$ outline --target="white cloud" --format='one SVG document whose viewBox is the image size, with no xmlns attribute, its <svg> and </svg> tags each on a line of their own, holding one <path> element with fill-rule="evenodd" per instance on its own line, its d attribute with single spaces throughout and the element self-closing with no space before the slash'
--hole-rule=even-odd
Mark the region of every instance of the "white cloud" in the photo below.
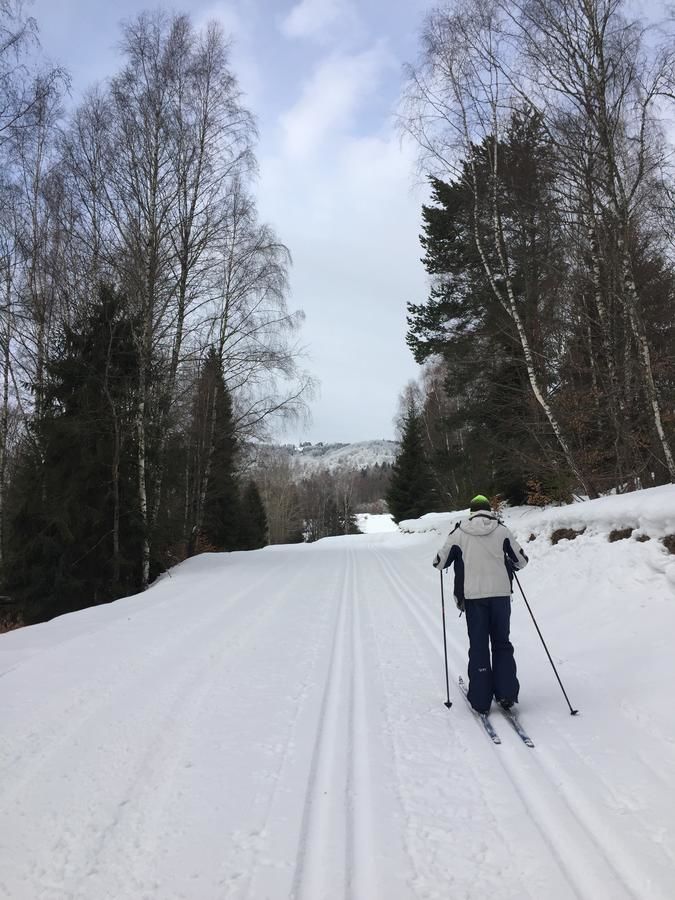
<svg viewBox="0 0 675 900">
<path fill-rule="evenodd" d="M 264 80 L 255 49 L 255 36 L 256 20 L 254 12 L 250 10 L 244 15 L 237 0 L 214 0 L 214 2 L 207 2 L 192 15 L 196 28 L 202 28 L 212 21 L 216 21 L 222 26 L 225 36 L 231 43 L 231 56 L 232 68 L 245 95 L 244 101 L 247 107 L 255 111 L 264 93 Z"/>
<path fill-rule="evenodd" d="M 377 89 L 382 76 L 386 69 L 392 66 L 393 60 L 383 44 L 379 43 L 370 49 L 358 55 L 334 55 L 323 61 L 303 88 L 300 98 L 294 106 L 280 117 L 282 132 L 282 146 L 287 156 L 298 159 L 306 159 L 317 151 L 328 137 L 348 130 L 359 108 Z"/>
<path fill-rule="evenodd" d="M 339 23 L 354 24 L 357 20 L 356 11 L 348 0 L 300 0 L 282 21 L 280 27 L 283 34 L 290 38 L 322 38 Z"/>
<path fill-rule="evenodd" d="M 227 35 L 240 35 L 244 29 L 242 18 L 238 11 L 232 3 L 222 1 L 209 4 L 201 9 L 195 19 L 196 26 L 200 28 L 207 24 L 210 21 L 216 21 L 220 23 Z"/>
<path fill-rule="evenodd" d="M 398 391 L 419 371 L 405 342 L 407 301 L 422 302 L 428 293 L 427 278 L 420 260 L 421 203 L 426 200 L 426 187 L 413 185 L 415 149 L 402 143 L 387 125 L 379 135 L 337 137 L 322 154 L 306 161 L 276 155 L 261 158 L 260 208 L 265 219 L 272 222 L 293 253 L 291 305 L 305 309 L 306 317 L 302 338 L 311 351 L 311 369 L 322 384 L 321 398 L 313 406 L 314 425 L 302 434 L 310 440 L 343 441 L 392 436 Z"/>
<path fill-rule="evenodd" d="M 407 301 L 422 302 L 428 293 L 427 278 L 420 260 L 421 203 L 426 199 L 426 187 L 414 187 L 415 151 L 408 145 L 402 146 L 386 113 L 388 96 L 394 102 L 390 81 L 398 80 L 400 63 L 383 40 L 360 52 L 349 53 L 342 42 L 333 40 L 330 54 L 303 71 L 291 103 L 277 113 L 276 126 L 263 122 L 257 199 L 262 218 L 271 223 L 293 254 L 291 307 L 304 309 L 306 316 L 300 339 L 310 353 L 309 368 L 321 383 L 321 396 L 312 406 L 314 426 L 288 437 L 343 441 L 392 436 L 397 397 L 404 384 L 419 371 L 405 342 Z M 343 33 L 337 5 L 305 2 L 296 5 L 297 19 L 287 22 L 286 34 L 319 38 L 328 31 Z M 266 71 L 265 59 L 258 63 Z"/>
</svg>

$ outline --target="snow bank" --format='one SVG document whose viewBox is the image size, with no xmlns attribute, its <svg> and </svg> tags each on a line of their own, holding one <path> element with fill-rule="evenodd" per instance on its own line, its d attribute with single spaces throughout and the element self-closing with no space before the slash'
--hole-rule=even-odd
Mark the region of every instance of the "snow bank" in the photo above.
<svg viewBox="0 0 675 900">
<path fill-rule="evenodd" d="M 631 537 L 659 539 L 675 533 L 675 485 L 666 485 L 621 495 L 613 495 L 556 507 L 539 508 L 526 506 L 505 509 L 501 514 L 503 519 L 523 543 L 542 540 L 548 543 L 553 532 L 559 529 L 570 529 L 578 532 L 585 531 L 586 536 L 609 535 L 616 530 L 632 529 Z M 430 513 L 416 520 L 406 520 L 399 523 L 399 529 L 406 534 L 421 534 L 432 532 L 445 535 L 452 529 L 457 521 L 469 515 L 468 509 L 446 513 Z M 675 556 L 669 553 L 661 542 L 657 541 L 646 551 L 651 568 L 662 574 L 675 585 Z"/>
<path fill-rule="evenodd" d="M 357 525 L 362 533 L 367 534 L 390 532 L 397 532 L 397 526 L 390 514 L 371 514 L 365 513 L 356 515 L 356 519 Z"/>
<path fill-rule="evenodd" d="M 419 533 L 436 532 L 440 534 L 445 534 L 452 528 L 457 521 L 469 515 L 469 509 L 445 513 L 430 513 L 423 516 L 418 519 L 402 520 L 399 524 L 399 529 L 405 533 Z"/>
<path fill-rule="evenodd" d="M 506 511 L 505 518 L 514 527 L 531 528 L 533 532 L 548 535 L 557 528 L 587 529 L 593 533 L 609 532 L 615 529 L 633 528 L 635 536 L 643 535 L 658 538 L 675 532 L 675 485 L 667 485 L 620 495 L 614 495 L 558 507 L 551 507 L 539 510 L 528 507 L 521 507 Z"/>
<path fill-rule="evenodd" d="M 615 495 L 575 503 L 563 506 L 540 508 L 526 506 L 505 509 L 502 514 L 504 521 L 520 533 L 528 529 L 537 536 L 549 536 L 555 529 L 566 528 L 577 530 L 586 528 L 592 533 L 610 532 L 616 529 L 632 528 L 635 537 L 643 535 L 658 538 L 675 533 L 675 485 L 666 485 L 621 495 Z M 407 520 L 399 523 L 400 530 L 406 533 L 420 533 L 435 531 L 441 534 L 446 532 L 460 519 L 469 515 L 468 510 L 446 513 L 430 513 L 416 520 Z"/>
</svg>

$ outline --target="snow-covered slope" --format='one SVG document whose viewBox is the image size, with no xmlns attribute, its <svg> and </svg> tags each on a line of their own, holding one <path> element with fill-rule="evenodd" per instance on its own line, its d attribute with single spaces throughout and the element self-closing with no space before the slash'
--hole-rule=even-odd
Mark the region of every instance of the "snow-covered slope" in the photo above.
<svg viewBox="0 0 675 900">
<path fill-rule="evenodd" d="M 634 536 L 649 535 L 657 537 L 675 533 L 675 488 L 672 484 L 619 495 L 606 496 L 595 500 L 542 508 L 525 506 L 505 509 L 501 517 L 510 525 L 548 536 L 556 528 L 572 528 L 576 530 L 588 527 L 590 531 L 608 533 L 615 529 L 632 528 L 635 532 Z M 416 520 L 407 520 L 400 523 L 400 530 L 411 533 L 421 533 L 429 531 L 445 532 L 460 518 L 468 515 L 468 509 L 450 513 L 430 513 Z"/>
<path fill-rule="evenodd" d="M 675 587 L 667 576 L 673 559 L 656 536 L 675 507 L 675 488 L 668 489 L 673 502 L 642 516 L 649 492 L 630 498 L 653 540 L 609 542 L 606 527 L 622 518 L 607 505 L 601 516 L 584 512 L 585 534 L 552 546 L 544 526 L 527 546 L 533 560 L 521 580 L 579 716 L 571 718 L 522 601 L 514 599 L 512 629 L 522 687 L 520 714 L 537 747 L 526 748 L 496 711 L 493 718 L 503 744 L 492 745 L 454 687 L 466 667 L 466 634 L 445 587 L 452 710 L 446 710 L 438 573 L 429 563 L 442 537 L 436 532 L 368 534 L 246 553 L 201 556 L 180 566 L 144 594 L 0 637 L 0 895 L 15 900 L 186 898 L 405 900 L 409 898 L 531 900 L 670 900 L 675 882 L 675 729 L 674 680 Z M 524 542 L 537 529 L 514 516 L 512 524 Z"/>
<path fill-rule="evenodd" d="M 560 529 L 567 529 L 581 533 L 586 537 L 599 536 L 606 542 L 611 534 L 614 541 L 620 537 L 613 532 L 625 532 L 632 541 L 650 541 L 647 551 L 650 566 L 662 572 L 675 586 L 675 555 L 665 553 L 660 539 L 675 534 L 675 485 L 667 485 L 616 496 L 603 497 L 595 500 L 542 509 L 527 507 L 506 508 L 501 515 L 506 524 L 519 533 L 525 541 L 541 540 L 547 546 L 553 534 Z M 403 533 L 432 533 L 446 535 L 457 521 L 469 514 L 468 509 L 450 513 L 430 513 L 416 520 L 404 520 L 398 524 Z M 585 547 L 587 540 L 583 540 L 577 547 Z"/>
<path fill-rule="evenodd" d="M 357 525 L 360 531 L 365 534 L 370 533 L 397 532 L 398 528 L 390 514 L 376 514 L 362 513 L 355 516 Z"/>
<path fill-rule="evenodd" d="M 293 464 L 303 473 L 324 469 L 331 471 L 346 470 L 358 470 L 386 463 L 393 464 L 399 449 L 398 442 L 386 440 L 371 440 L 361 442 L 342 444 L 323 444 L 307 445 L 300 448 L 286 447 Z"/>
</svg>

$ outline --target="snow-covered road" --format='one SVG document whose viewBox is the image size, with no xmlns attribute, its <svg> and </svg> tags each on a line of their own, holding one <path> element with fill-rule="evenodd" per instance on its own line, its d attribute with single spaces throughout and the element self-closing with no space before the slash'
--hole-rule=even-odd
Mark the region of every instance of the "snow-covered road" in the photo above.
<svg viewBox="0 0 675 900">
<path fill-rule="evenodd" d="M 493 747 L 455 689 L 456 676 L 466 670 L 466 629 L 449 600 L 448 629 L 452 710 L 446 708 L 438 574 L 429 564 L 440 538 L 433 535 L 371 534 L 249 553 L 202 556 L 181 566 L 145 594 L 0 637 L 0 895 L 15 900 L 182 898 L 405 900 L 409 898 L 512 898 L 609 900 L 673 898 L 675 887 L 675 716 L 672 702 L 675 593 L 661 571 L 649 564 L 655 548 L 634 541 L 611 544 L 597 534 L 553 547 L 531 543 L 533 562 L 522 578 L 572 699 L 583 712 L 571 719 L 522 603 L 514 602 L 513 632 L 522 687 L 521 717 L 537 746 L 527 749 L 497 711 L 492 716 L 503 743 Z"/>
</svg>

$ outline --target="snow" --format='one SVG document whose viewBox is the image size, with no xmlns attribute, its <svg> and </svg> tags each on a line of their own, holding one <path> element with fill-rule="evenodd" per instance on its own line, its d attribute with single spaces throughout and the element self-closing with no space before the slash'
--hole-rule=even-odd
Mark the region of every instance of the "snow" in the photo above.
<svg viewBox="0 0 675 900">
<path fill-rule="evenodd" d="M 446 513 L 430 513 L 423 516 L 418 519 L 400 521 L 398 526 L 401 531 L 405 533 L 423 533 L 434 532 L 440 534 L 444 534 L 450 531 L 456 522 L 469 515 L 469 509 Z"/>
<path fill-rule="evenodd" d="M 366 533 L 370 534 L 386 532 L 394 532 L 398 530 L 395 522 L 390 514 L 371 514 L 365 513 L 363 514 L 357 514 L 355 518 L 358 526 L 362 533 Z"/>
<path fill-rule="evenodd" d="M 504 509 L 501 515 L 507 524 L 547 534 L 558 528 L 572 528 L 576 530 L 587 527 L 594 531 L 608 532 L 614 529 L 631 527 L 639 534 L 648 534 L 653 537 L 662 537 L 667 534 L 675 533 L 675 485 L 666 485 L 625 494 L 608 496 L 567 505 L 541 508 L 527 506 Z M 418 519 L 401 521 L 398 526 L 402 531 L 411 533 L 438 532 L 447 532 L 457 520 L 469 515 L 469 510 L 447 513 L 430 513 Z"/>
<path fill-rule="evenodd" d="M 299 451 L 290 453 L 291 462 L 304 474 L 320 470 L 358 472 L 363 469 L 386 463 L 393 464 L 399 451 L 399 443 L 388 440 L 371 440 L 346 444 L 320 444 L 304 447 Z"/>
<path fill-rule="evenodd" d="M 244 553 L 204 555 L 180 565 L 144 594 L 0 636 L 0 896 L 20 900 L 177 898 L 423 900 L 540 900 L 668 900 L 675 884 L 675 707 L 671 701 L 674 676 L 675 582 L 668 578 L 675 560 L 657 538 L 674 531 L 675 488 L 664 488 L 549 510 L 511 510 L 507 517 L 532 558 L 520 579 L 578 716 L 571 718 L 523 602 L 514 596 L 512 633 L 522 686 L 519 713 L 537 748 L 527 749 L 496 710 L 492 717 L 503 743 L 494 747 L 462 699 L 455 681 L 466 669 L 466 631 L 451 601 L 451 579 L 445 581 L 451 709 L 446 709 L 438 572 L 429 564 L 443 537 L 423 520 L 413 532 L 379 532 Z M 609 529 L 629 526 L 653 539 L 608 541 Z M 550 545 L 552 528 L 585 526 L 582 536 Z"/>
</svg>

